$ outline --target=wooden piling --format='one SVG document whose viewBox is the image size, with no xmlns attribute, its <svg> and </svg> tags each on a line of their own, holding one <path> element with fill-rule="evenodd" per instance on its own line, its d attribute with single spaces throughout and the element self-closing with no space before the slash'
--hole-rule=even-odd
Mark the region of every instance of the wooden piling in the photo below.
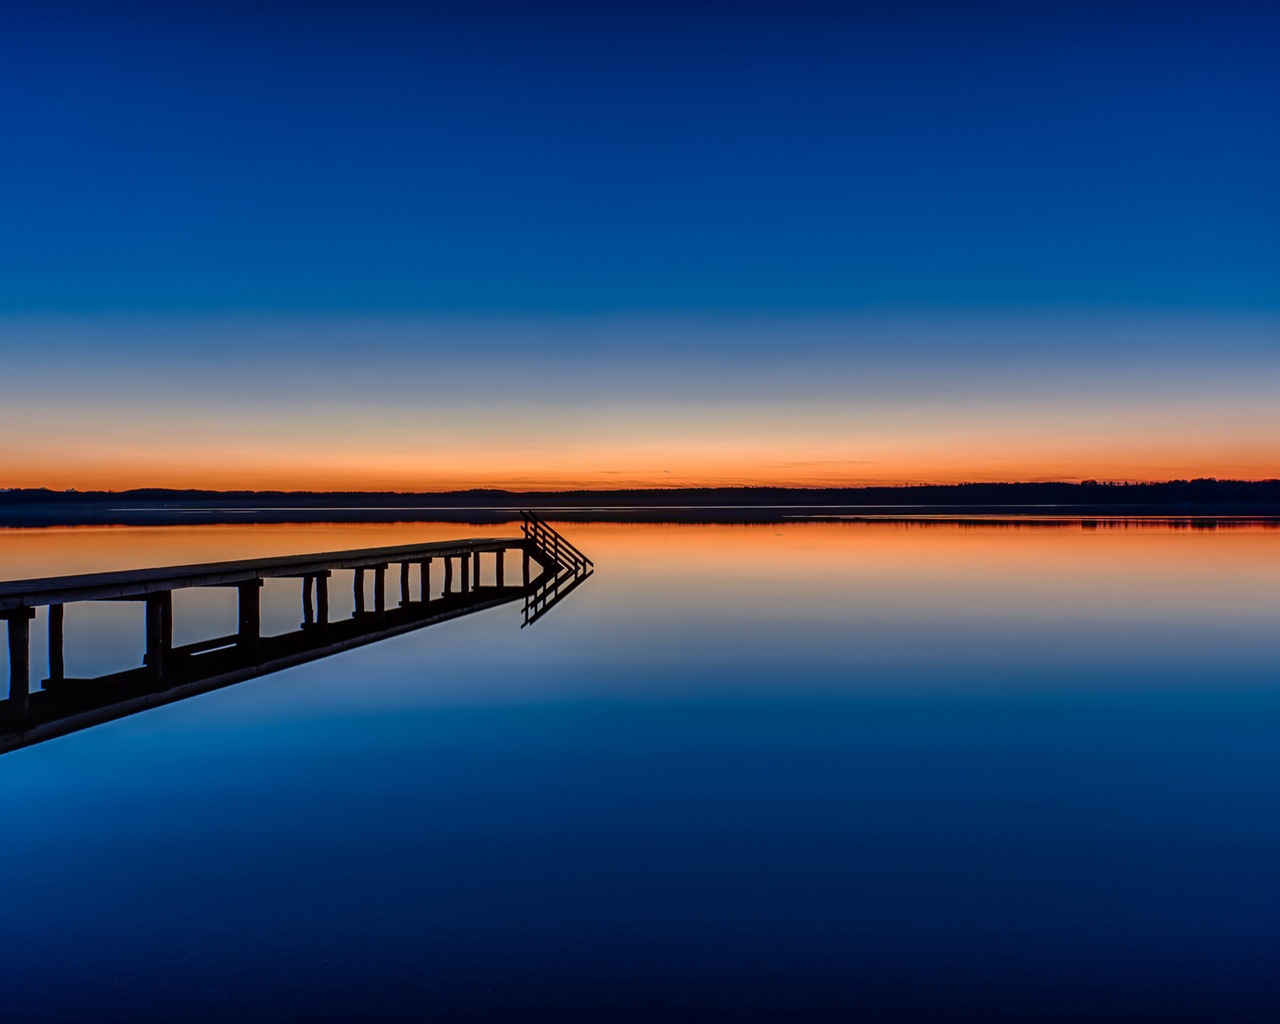
<svg viewBox="0 0 1280 1024">
<path fill-rule="evenodd" d="M 374 614 L 380 620 L 385 618 L 386 610 L 386 564 L 374 567 Z"/>
<path fill-rule="evenodd" d="M 302 581 L 303 623 L 302 628 L 311 628 L 314 624 L 313 590 L 316 579 L 310 575 L 305 575 Z"/>
<path fill-rule="evenodd" d="M 65 677 L 64 646 L 64 606 L 60 604 L 49 605 L 48 614 L 48 640 L 49 680 L 55 683 L 61 682 Z"/>
<path fill-rule="evenodd" d="M 240 583 L 237 587 L 239 598 L 239 616 L 237 642 L 241 650 L 254 656 L 258 654 L 260 649 L 261 629 L 260 590 L 263 582 L 260 578 Z"/>
<path fill-rule="evenodd" d="M 315 576 L 317 607 L 316 611 L 317 619 L 317 628 L 327 635 L 329 618 L 328 597 L 328 579 L 330 572 L 326 570 Z"/>
<path fill-rule="evenodd" d="M 35 613 L 33 608 L 19 608 L 7 613 L 10 668 L 9 690 L 7 705 L 10 711 L 17 716 L 25 715 L 28 705 L 30 686 L 30 623 Z"/>
<path fill-rule="evenodd" d="M 144 664 L 156 679 L 163 676 L 168 655 L 172 648 L 172 591 L 164 591 L 148 595 L 145 602 L 146 629 L 146 648 L 144 656 Z M 241 596 L 241 621 L 243 625 L 244 618 L 244 598 L 242 589 Z M 258 591 L 254 588 L 255 598 Z"/>
</svg>

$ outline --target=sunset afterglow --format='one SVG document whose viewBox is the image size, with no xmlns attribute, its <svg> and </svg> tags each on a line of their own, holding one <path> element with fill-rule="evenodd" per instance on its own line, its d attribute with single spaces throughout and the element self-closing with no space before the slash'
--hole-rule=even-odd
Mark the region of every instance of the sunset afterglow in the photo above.
<svg viewBox="0 0 1280 1024">
<path fill-rule="evenodd" d="M 512 490 L 740 485 L 834 486 L 1017 480 L 1154 480 L 1208 477 L 1259 479 L 1280 476 L 1280 418 L 1273 414 L 1280 383 L 1280 320 L 1256 315 L 1024 314 L 1014 318 L 969 312 L 946 317 L 897 315 L 770 318 L 662 316 L 622 324 L 603 317 L 411 318 L 169 317 L 104 326 L 94 321 L 12 318 L 0 328 L 16 354 L 0 387 L 5 444 L 3 486 L 96 489 L 155 488 L 430 491 L 492 486 Z M 597 335 L 611 338 L 606 352 L 589 349 Z"/>
<path fill-rule="evenodd" d="M 237 7 L 235 17 L 198 5 L 47 5 L 16 6 L 0 42 L 0 89 L 19 100 L 6 127 L 0 264 L 0 487 L 429 490 L 480 487 L 539 489 L 766 484 L 805 486 L 1013 480 L 1139 480 L 1280 477 L 1280 236 L 1275 215 L 1274 54 L 1265 28 L 1245 33 L 1228 10 L 1097 13 L 1033 6 L 834 4 L 797 13 L 767 4 L 614 10 L 608 5 L 372 5 L 355 16 L 326 4 L 302 17 L 290 3 Z"/>
</svg>

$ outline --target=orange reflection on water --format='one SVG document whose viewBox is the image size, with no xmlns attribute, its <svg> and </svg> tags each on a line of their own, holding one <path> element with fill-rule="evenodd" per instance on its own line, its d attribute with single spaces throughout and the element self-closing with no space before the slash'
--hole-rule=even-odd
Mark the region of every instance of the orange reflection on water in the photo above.
<svg viewBox="0 0 1280 1024">
<path fill-rule="evenodd" d="M 1126 687 L 1184 672 L 1194 685 L 1229 686 L 1241 678 L 1272 680 L 1280 657 L 1280 528 L 1259 522 L 1222 523 L 1211 530 L 1150 521 L 1026 523 L 826 520 L 760 524 L 556 523 L 566 536 L 596 562 L 596 573 L 546 619 L 506 648 L 511 677 L 490 696 L 540 700 L 591 679 L 592 688 L 638 686 L 649 695 L 694 675 L 700 692 L 747 693 L 752 687 L 833 686 L 855 689 L 968 686 L 1014 687 L 1115 685 L 1118 664 Z M 382 546 L 477 536 L 517 536 L 517 524 L 397 523 L 393 524 L 235 525 L 0 530 L 0 575 L 8 579 Z M 234 595 L 196 591 L 180 595 L 174 618 L 190 640 L 235 629 Z M 263 589 L 264 628 L 277 631 L 297 628 L 300 594 L 296 579 Z M 112 608 L 77 609 L 68 644 L 85 643 L 84 662 L 96 665 L 115 635 L 85 628 Z M 141 609 L 131 608 L 132 624 L 120 634 L 120 667 L 136 664 Z M 331 613 L 338 617 L 351 614 L 350 582 L 332 588 Z M 447 699 L 481 700 L 472 689 L 445 686 Z"/>
<path fill-rule="evenodd" d="M 559 529 L 596 561 L 599 571 L 592 588 L 623 588 L 617 596 L 625 606 L 666 594 L 662 600 L 705 604 L 776 616 L 825 614 L 823 608 L 862 609 L 878 615 L 895 608 L 904 615 L 921 603 L 1016 617 L 1055 608 L 1135 616 L 1170 607 L 1238 607 L 1245 613 L 1277 606 L 1280 533 L 1273 524 L 1245 523 L 1192 530 L 1183 523 L 1132 521 L 1003 524 L 912 521 L 824 521 L 761 524 L 561 523 Z M 384 546 L 470 537 L 517 536 L 518 524 L 403 523 L 251 524 L 148 527 L 83 527 L 0 530 L 0 578 L 14 579 Z"/>
<path fill-rule="evenodd" d="M 1190 530 L 1184 524 L 1120 520 L 1025 524 L 831 521 L 749 525 L 573 524 L 562 527 L 600 566 L 598 588 L 623 579 L 629 588 L 652 592 L 676 586 L 683 600 L 696 600 L 781 616 L 824 614 L 823 608 L 862 608 L 879 615 L 892 608 L 909 615 L 912 606 L 952 605 L 959 615 L 985 610 L 1002 616 L 1042 615 L 1055 608 L 1090 614 L 1110 609 L 1123 616 L 1146 616 L 1168 607 L 1237 606 L 1251 614 L 1259 608 L 1280 611 L 1280 531 L 1275 524 L 1245 523 Z"/>
</svg>

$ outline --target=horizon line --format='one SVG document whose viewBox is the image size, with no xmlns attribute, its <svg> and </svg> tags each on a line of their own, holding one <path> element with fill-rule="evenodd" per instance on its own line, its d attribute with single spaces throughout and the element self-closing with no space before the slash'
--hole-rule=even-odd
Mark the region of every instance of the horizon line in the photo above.
<svg viewBox="0 0 1280 1024">
<path fill-rule="evenodd" d="M 1280 478 L 1197 477 L 1192 478 L 1142 479 L 1025 480 L 937 482 L 908 482 L 889 484 L 798 485 L 793 484 L 663 485 L 624 487 L 555 487 L 518 489 L 487 486 L 434 490 L 356 489 L 300 489 L 137 486 L 118 489 L 27 487 L 0 487 L 0 495 L 42 495 L 59 496 L 124 495 L 142 492 L 182 495 L 199 494 L 222 495 L 393 495 L 405 497 L 475 494 L 614 494 L 644 492 L 676 493 L 680 492 L 769 491 L 805 492 L 906 490 L 919 489 L 952 489 L 982 487 L 1039 487 L 1106 488 L 1214 485 L 1249 485 L 1280 484 Z"/>
</svg>

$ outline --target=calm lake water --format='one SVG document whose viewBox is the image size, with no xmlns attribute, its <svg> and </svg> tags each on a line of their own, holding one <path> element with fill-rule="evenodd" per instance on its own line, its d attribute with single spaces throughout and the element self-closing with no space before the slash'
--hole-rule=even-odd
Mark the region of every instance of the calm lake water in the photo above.
<svg viewBox="0 0 1280 1024">
<path fill-rule="evenodd" d="M 544 619 L 522 631 L 518 602 L 0 756 L 0 971 L 4 1020 L 914 1020 L 1274 1021 L 1280 1013 L 1280 531 L 1255 525 L 1207 530 L 1136 524 L 1005 526 L 835 522 L 776 525 L 562 525 L 599 571 Z M 0 530 L 0 576 L 4 579 L 513 533 L 512 527 L 407 524 Z M 67 673 L 89 675 L 139 663 L 143 634 L 138 604 L 100 604 L 67 611 Z M 177 643 L 235 629 L 234 593 L 207 590 L 175 598 Z M 264 630 L 297 628 L 298 581 L 269 581 L 263 593 Z M 33 627 L 33 679 L 43 678 L 43 610 Z M 350 614 L 350 599 L 335 582 L 333 615 Z"/>
</svg>

